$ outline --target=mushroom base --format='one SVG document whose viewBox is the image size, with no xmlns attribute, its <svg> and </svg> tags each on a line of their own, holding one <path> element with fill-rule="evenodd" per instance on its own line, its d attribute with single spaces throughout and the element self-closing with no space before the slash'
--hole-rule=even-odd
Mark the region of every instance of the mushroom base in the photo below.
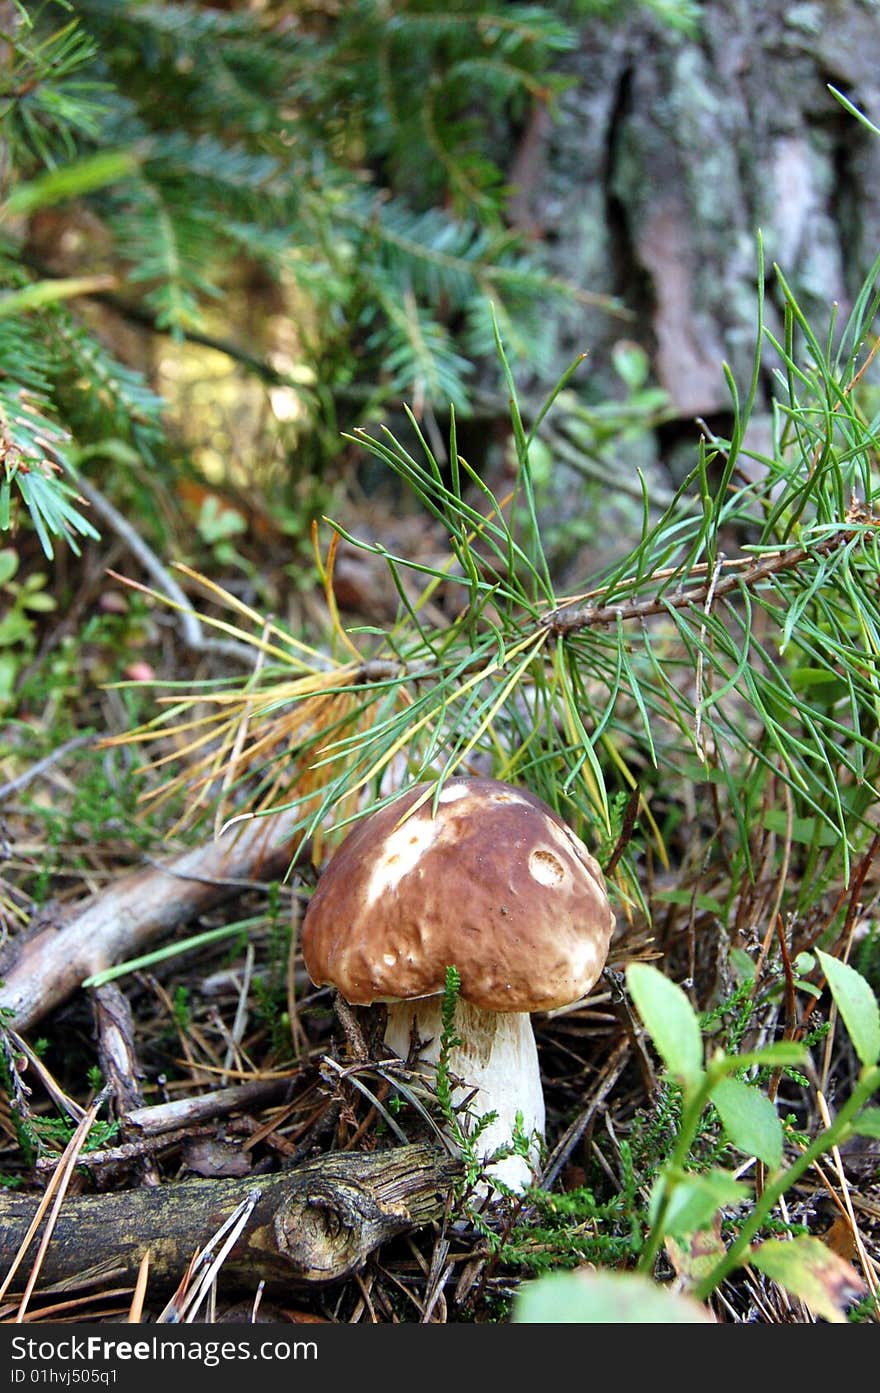
<svg viewBox="0 0 880 1393">
<path fill-rule="evenodd" d="M 449 1053 L 448 1070 L 462 1082 L 452 1096 L 456 1104 L 473 1094 L 465 1110 L 459 1114 L 464 1132 L 472 1132 L 475 1121 L 490 1111 L 497 1115 L 479 1134 L 478 1147 L 482 1159 L 512 1142 L 517 1114 L 521 1114 L 523 1133 L 532 1140 L 528 1159 L 516 1154 L 499 1160 L 486 1167 L 488 1177 L 495 1177 L 518 1193 L 532 1183 L 539 1158 L 539 1140 L 544 1137 L 545 1111 L 537 1051 L 529 1014 L 490 1012 L 459 999 L 456 1010 L 455 1031 L 463 1042 Z M 403 1059 L 409 1058 L 413 1037 L 417 1038 L 419 1064 L 435 1067 L 438 1062 L 442 1029 L 441 997 L 436 996 L 389 1004 L 384 1043 Z"/>
</svg>

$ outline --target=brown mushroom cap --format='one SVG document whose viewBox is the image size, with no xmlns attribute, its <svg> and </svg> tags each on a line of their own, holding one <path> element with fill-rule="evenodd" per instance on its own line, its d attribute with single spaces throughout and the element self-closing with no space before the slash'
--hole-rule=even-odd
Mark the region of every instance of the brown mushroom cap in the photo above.
<svg viewBox="0 0 880 1393">
<path fill-rule="evenodd" d="M 460 777 L 444 784 L 434 813 L 431 796 L 406 817 L 427 786 L 419 785 L 356 825 L 337 850 L 319 881 L 302 924 L 302 946 L 306 968 L 315 984 L 334 984 L 351 1004 L 425 997 L 443 991 L 447 966 L 454 964 L 461 977 L 461 997 L 477 1006 L 496 1011 L 527 1012 L 548 1009 L 577 1000 L 593 986 L 605 962 L 614 922 L 599 864 L 557 814 L 528 790 L 490 779 Z"/>
</svg>

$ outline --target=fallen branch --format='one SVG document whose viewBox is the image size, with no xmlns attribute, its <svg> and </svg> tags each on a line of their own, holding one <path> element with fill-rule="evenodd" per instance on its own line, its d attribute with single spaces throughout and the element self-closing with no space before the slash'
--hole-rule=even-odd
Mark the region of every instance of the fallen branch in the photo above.
<svg viewBox="0 0 880 1393">
<path fill-rule="evenodd" d="M 120 1121 L 127 1132 L 143 1137 L 150 1137 L 211 1121 L 241 1109 L 260 1107 L 286 1097 L 292 1081 L 288 1075 L 260 1079 L 207 1092 L 196 1096 L 180 1098 L 170 1102 L 136 1108 L 122 1114 Z"/>
<path fill-rule="evenodd" d="M 246 1227 L 223 1264 L 221 1282 L 254 1289 L 260 1281 L 280 1286 L 338 1281 L 360 1267 L 372 1251 L 390 1239 L 441 1218 L 460 1164 L 439 1148 L 423 1144 L 409 1144 L 385 1152 L 333 1152 L 289 1172 L 245 1179 L 184 1181 L 153 1188 L 66 1196 L 40 1270 L 44 1284 L 88 1282 L 99 1271 L 135 1281 L 144 1254 L 149 1251 L 150 1283 L 162 1288 L 178 1282 L 193 1256 L 255 1190 L 260 1194 Z M 38 1202 L 37 1198 L 0 1192 L 0 1259 L 9 1264 L 28 1233 Z M 78 1164 L 88 1166 L 88 1156 L 81 1154 Z"/>
<path fill-rule="evenodd" d="M 280 879 L 287 871 L 295 854 L 293 839 L 299 815 L 294 810 L 241 822 L 212 842 L 192 850 L 163 865 L 150 866 L 126 876 L 90 900 L 60 924 L 51 924 L 11 940 L 0 957 L 0 1010 L 10 1011 L 16 1030 L 27 1030 L 80 988 L 83 981 L 135 955 L 162 934 L 178 928 L 252 882 Z"/>
</svg>

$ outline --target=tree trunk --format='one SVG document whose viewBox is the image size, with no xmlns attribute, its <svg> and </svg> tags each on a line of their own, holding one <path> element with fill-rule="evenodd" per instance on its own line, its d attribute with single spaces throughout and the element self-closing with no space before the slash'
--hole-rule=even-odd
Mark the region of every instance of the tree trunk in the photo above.
<svg viewBox="0 0 880 1393">
<path fill-rule="evenodd" d="M 555 268 L 587 292 L 616 296 L 633 315 L 628 321 L 588 304 L 555 328 L 556 376 L 581 352 L 590 357 L 576 381 L 589 399 L 622 392 L 611 370 L 611 346 L 619 338 L 635 339 L 650 351 L 655 377 L 670 396 L 673 411 L 682 419 L 728 411 L 730 403 L 721 365 L 726 361 L 743 390 L 751 377 L 756 325 L 757 229 L 762 232 L 767 273 L 769 327 L 779 329 L 782 299 L 775 262 L 820 333 L 836 304 L 841 325 L 880 248 L 880 140 L 848 113 L 828 90 L 835 85 L 868 118 L 880 124 L 880 13 L 870 0 L 794 4 L 787 0 L 705 0 L 694 37 L 685 36 L 651 18 L 632 18 L 613 26 L 585 22 L 580 47 L 569 60 L 573 85 L 561 98 L 561 120 L 531 130 L 519 157 L 518 219 L 547 239 Z M 767 355 L 763 399 L 768 402 L 772 358 Z"/>
</svg>

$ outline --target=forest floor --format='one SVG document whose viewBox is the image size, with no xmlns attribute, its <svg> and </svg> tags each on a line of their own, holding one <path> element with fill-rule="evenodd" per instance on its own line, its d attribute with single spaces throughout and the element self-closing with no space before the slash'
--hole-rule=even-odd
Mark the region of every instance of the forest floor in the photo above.
<svg viewBox="0 0 880 1393">
<path fill-rule="evenodd" d="M 45 586 L 68 597 L 39 615 L 38 643 L 17 674 L 19 701 L 2 748 L 1 978 L 7 1004 L 0 1101 L 0 1320 L 173 1320 L 192 1306 L 223 1321 L 350 1322 L 505 1322 L 522 1281 L 558 1267 L 626 1268 L 637 1252 L 652 1180 L 674 1142 L 680 1100 L 663 1078 L 622 987 L 622 971 L 635 959 L 655 961 L 688 989 L 722 1043 L 743 1048 L 796 1025 L 802 1035 L 829 1017 L 827 1001 L 795 996 L 791 960 L 818 940 L 842 905 L 819 901 L 788 947 L 779 929 L 785 861 L 755 842 L 755 880 L 740 887 L 734 925 L 718 921 L 723 892 L 702 870 L 702 851 L 684 827 L 670 868 L 647 866 L 653 920 L 620 914 L 607 970 L 586 1000 L 533 1018 L 547 1107 L 546 1150 L 536 1190 L 506 1201 L 467 1188 L 445 1146 L 436 1108 L 418 1076 L 390 1065 L 381 1043 L 382 1008 L 347 1008 L 308 980 L 297 933 L 319 867 L 312 846 L 293 858 L 282 813 L 239 838 L 214 841 L 211 808 L 199 826 L 176 823 L 190 793 L 161 803 L 165 767 L 149 763 L 163 750 L 112 741 L 154 718 L 165 683 L 210 682 L 236 660 L 187 643 L 181 617 L 115 577 L 156 585 L 111 530 L 76 569 Z M 786 1218 L 849 1262 L 869 1263 L 876 1280 L 880 1250 L 880 1142 L 862 1136 L 809 1170 L 786 1199 Z M 287 538 L 253 515 L 236 542 L 293 632 L 319 632 L 326 619 L 326 595 L 307 570 L 291 585 Z M 776 1078 L 777 1099 L 805 1136 L 820 1126 L 820 1101 L 847 1094 L 856 1064 L 845 1032 L 831 1029 L 822 1039 L 816 1076 Z M 719 1322 L 795 1323 L 814 1319 L 805 1305 L 747 1267 L 718 1286 L 709 1307 Z M 347 625 L 387 621 L 397 600 L 377 559 L 352 551 L 339 557 L 335 592 Z M 412 556 L 434 546 L 425 524 L 361 500 L 354 506 L 369 534 Z M 873 847 L 857 870 L 843 909 L 848 942 L 869 935 L 878 889 Z M 730 968 L 730 940 L 756 922 L 770 925 L 754 948 L 768 975 L 743 984 Z M 685 1291 L 698 1255 L 667 1243 L 656 1265 L 656 1280 Z M 217 1252 L 230 1217 L 240 1245 L 218 1261 L 211 1307 L 195 1251 Z M 379 1159 L 377 1172 L 336 1172 L 329 1161 Z M 41 1199 L 48 1243 L 43 1250 L 27 1228 Z M 306 1195 L 271 1188 L 306 1169 Z M 290 1245 L 280 1240 L 275 1220 L 291 1206 Z M 203 613 L 212 612 L 203 588 L 184 580 Z M 405 1177 L 387 1170 L 404 1156 L 413 1158 Z"/>
</svg>

